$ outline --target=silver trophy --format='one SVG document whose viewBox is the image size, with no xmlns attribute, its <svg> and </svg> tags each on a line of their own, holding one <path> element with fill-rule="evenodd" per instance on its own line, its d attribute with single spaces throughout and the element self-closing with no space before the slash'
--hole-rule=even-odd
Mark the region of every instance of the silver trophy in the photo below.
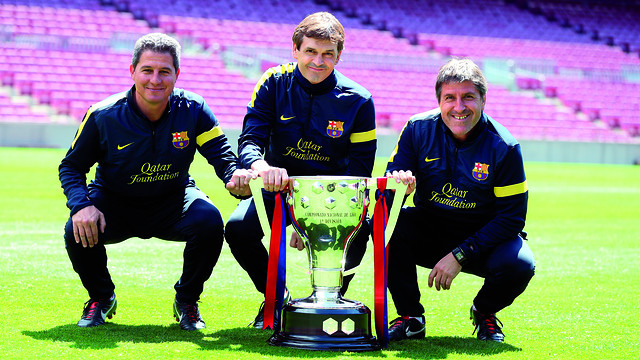
<svg viewBox="0 0 640 360">
<path fill-rule="evenodd" d="M 371 185 L 375 186 L 375 179 L 353 177 L 325 176 L 291 177 L 287 199 L 293 226 L 304 243 L 308 256 L 312 290 L 311 296 L 289 301 L 282 310 L 280 328 L 275 331 L 268 342 L 273 345 L 316 350 L 353 351 L 363 351 L 380 350 L 380 345 L 371 332 L 371 310 L 361 302 L 343 298 L 340 293 L 346 256 L 349 246 L 365 218 L 369 201 L 367 189 Z M 262 227 L 266 234 L 270 228 L 267 221 L 262 199 L 254 196 Z M 258 187 L 252 187 L 253 194 L 260 194 Z M 394 208 L 390 213 L 394 216 Z"/>
</svg>

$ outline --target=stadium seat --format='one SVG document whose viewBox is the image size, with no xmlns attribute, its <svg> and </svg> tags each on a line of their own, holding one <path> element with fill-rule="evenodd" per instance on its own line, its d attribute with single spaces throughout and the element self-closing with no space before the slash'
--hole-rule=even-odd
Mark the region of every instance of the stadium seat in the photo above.
<svg viewBox="0 0 640 360">
<path fill-rule="evenodd" d="M 261 72 L 279 62 L 291 61 L 291 32 L 302 17 L 314 11 L 335 11 L 346 27 L 347 43 L 338 70 L 365 86 L 374 96 L 379 126 L 399 130 L 411 115 L 437 107 L 433 85 L 437 69 L 452 55 L 468 56 L 484 67 L 493 61 L 508 63 L 512 84 L 491 77 L 486 111 L 513 130 L 515 137 L 559 140 L 637 142 L 638 97 L 625 101 L 606 101 L 606 95 L 619 92 L 638 94 L 639 58 L 539 16 L 502 0 L 489 0 L 481 4 L 471 0 L 461 0 L 460 11 L 444 2 L 425 2 L 418 0 L 350 0 L 330 1 L 292 0 L 288 2 L 273 0 L 208 1 L 160 0 L 151 3 L 132 0 L 99 1 L 33 0 L 12 0 L 0 3 L 0 27 L 9 40 L 0 44 L 0 77 L 2 84 L 40 104 L 48 105 L 58 114 L 69 114 L 79 121 L 88 106 L 109 94 L 128 89 L 132 83 L 128 75 L 131 45 L 139 35 L 158 30 L 175 34 L 183 44 L 182 71 L 177 86 L 203 94 L 225 126 L 240 127 L 251 92 Z M 570 16 L 562 6 L 552 6 L 554 2 L 539 0 L 535 5 Z M 636 24 L 625 16 L 620 16 L 622 26 L 638 38 Z M 605 6 L 606 13 L 617 17 L 615 6 Z M 441 27 L 441 18 L 450 18 L 453 26 Z"/>
</svg>

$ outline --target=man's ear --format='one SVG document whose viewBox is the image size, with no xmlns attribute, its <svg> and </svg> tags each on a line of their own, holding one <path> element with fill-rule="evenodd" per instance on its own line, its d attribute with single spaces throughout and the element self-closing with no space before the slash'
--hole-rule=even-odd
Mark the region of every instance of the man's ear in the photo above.
<svg viewBox="0 0 640 360">
<path fill-rule="evenodd" d="M 132 65 L 134 64 L 130 64 L 130 73 L 132 78 L 133 78 L 133 74 L 135 70 L 134 66 Z"/>
</svg>

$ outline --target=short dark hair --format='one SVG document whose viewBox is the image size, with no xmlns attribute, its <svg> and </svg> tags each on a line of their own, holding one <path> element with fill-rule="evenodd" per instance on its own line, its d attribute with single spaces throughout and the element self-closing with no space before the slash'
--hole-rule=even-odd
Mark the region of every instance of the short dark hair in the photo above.
<svg viewBox="0 0 640 360">
<path fill-rule="evenodd" d="M 480 68 L 471 60 L 467 58 L 452 58 L 440 68 L 437 77 L 435 88 L 438 103 L 440 103 L 440 97 L 443 84 L 454 83 L 460 83 L 466 81 L 471 81 L 482 98 L 484 98 L 487 92 L 487 81 Z"/>
<path fill-rule="evenodd" d="M 344 29 L 342 25 L 335 16 L 327 12 L 318 12 L 308 16 L 299 23 L 292 36 L 292 40 L 298 50 L 299 50 L 305 36 L 309 38 L 324 40 L 329 41 L 337 45 L 337 50 L 339 54 L 344 47 L 345 33 Z"/>
<path fill-rule="evenodd" d="M 132 58 L 132 64 L 135 69 L 140 60 L 142 53 L 147 50 L 150 50 L 157 53 L 167 53 L 171 55 L 173 59 L 173 64 L 176 72 L 180 66 L 180 61 L 181 47 L 177 40 L 163 33 L 149 33 L 139 38 L 135 43 Z"/>
</svg>

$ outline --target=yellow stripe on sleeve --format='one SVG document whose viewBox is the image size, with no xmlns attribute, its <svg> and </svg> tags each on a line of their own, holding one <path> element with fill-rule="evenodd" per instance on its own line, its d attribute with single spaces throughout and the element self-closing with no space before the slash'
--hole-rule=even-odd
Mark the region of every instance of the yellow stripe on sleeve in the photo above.
<svg viewBox="0 0 640 360">
<path fill-rule="evenodd" d="M 496 197 L 504 197 L 511 196 L 524 193 L 528 190 L 527 181 L 525 180 L 524 182 L 516 184 L 500 187 L 494 187 L 494 193 Z"/>
<path fill-rule="evenodd" d="M 201 146 L 207 142 L 219 136 L 223 135 L 223 132 L 219 125 L 214 127 L 214 128 L 197 136 L 196 140 L 197 146 Z"/>
<path fill-rule="evenodd" d="M 405 123 L 405 124 L 399 134 L 397 142 L 395 147 L 391 154 L 389 159 L 388 162 L 393 162 L 394 160 L 394 158 L 397 153 L 399 146 L 399 142 L 402 135 L 408 123 Z"/>
<path fill-rule="evenodd" d="M 293 72 L 295 68 L 295 63 L 289 63 L 287 64 L 283 64 L 276 67 L 271 68 L 266 71 L 260 79 L 254 88 L 249 105 L 249 107 L 254 107 L 254 103 L 257 96 L 257 93 L 262 86 L 266 81 L 270 77 L 277 73 L 286 73 Z"/>
<path fill-rule="evenodd" d="M 84 117 L 82 122 L 80 125 L 76 135 L 71 145 L 71 148 L 74 148 L 75 145 L 89 117 L 93 110 L 93 106 L 91 106 L 88 110 Z"/>
<path fill-rule="evenodd" d="M 364 132 L 358 133 L 352 133 L 350 137 L 350 142 L 353 143 L 365 142 L 373 140 L 377 139 L 376 138 L 376 131 L 377 130 L 373 129 L 372 130 Z"/>
</svg>

